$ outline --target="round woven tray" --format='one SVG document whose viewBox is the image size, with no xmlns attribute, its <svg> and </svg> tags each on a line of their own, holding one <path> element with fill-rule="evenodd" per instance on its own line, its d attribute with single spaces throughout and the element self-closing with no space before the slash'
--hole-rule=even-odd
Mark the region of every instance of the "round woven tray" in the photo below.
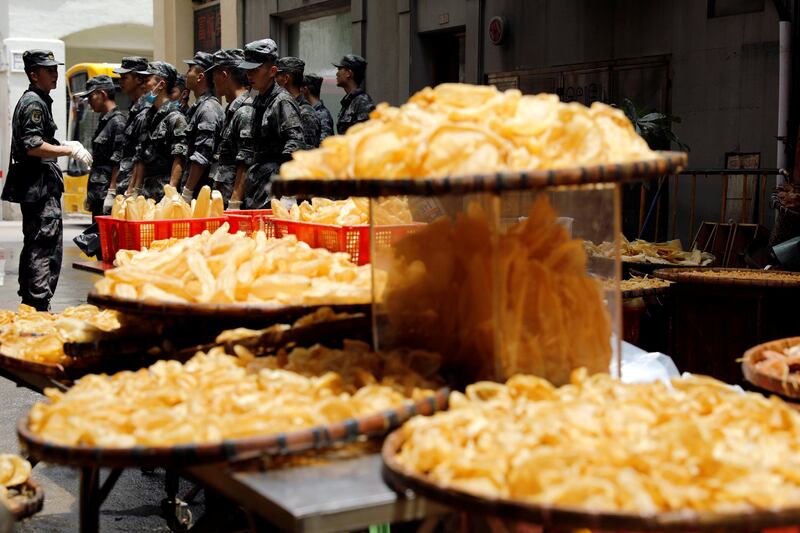
<svg viewBox="0 0 800 533">
<path fill-rule="evenodd" d="M 742 369 L 745 379 L 752 384 L 762 389 L 791 399 L 800 400 L 800 373 L 794 379 L 790 378 L 786 381 L 764 373 L 755 368 L 755 364 L 761 361 L 763 352 L 769 350 L 781 352 L 787 348 L 800 344 L 800 337 L 790 337 L 776 340 L 756 345 L 745 352 L 742 362 Z"/>
<path fill-rule="evenodd" d="M 621 291 L 621 295 L 623 299 L 629 299 L 642 297 L 653 296 L 666 293 L 670 290 L 670 286 L 666 286 L 664 287 L 656 287 L 646 288 L 627 290 Z"/>
<path fill-rule="evenodd" d="M 650 514 L 638 514 L 618 512 L 588 511 L 584 509 L 542 505 L 527 502 L 498 498 L 483 497 L 449 487 L 426 476 L 409 471 L 397 461 L 396 455 L 403 443 L 404 435 L 400 430 L 392 432 L 384 443 L 382 450 L 384 479 L 398 492 L 409 490 L 433 500 L 473 513 L 491 515 L 517 521 L 540 525 L 545 528 L 558 526 L 558 530 L 573 528 L 584 528 L 614 531 L 751 531 L 800 523 L 800 507 L 773 511 L 767 510 L 742 513 L 728 513 L 681 511 Z"/>
<path fill-rule="evenodd" d="M 290 322 L 315 311 L 321 307 L 331 307 L 335 312 L 368 313 L 371 307 L 370 303 L 358 304 L 330 304 L 287 306 L 268 304 L 250 304 L 246 303 L 226 304 L 177 303 L 135 300 L 102 295 L 93 291 L 88 294 L 87 302 L 103 308 L 108 308 L 142 316 L 175 318 L 179 316 L 182 321 L 193 319 L 210 319 L 215 323 L 233 323 L 238 327 L 255 324 L 268 325 L 277 322 Z"/>
<path fill-rule="evenodd" d="M 653 276 L 675 282 L 700 285 L 734 286 L 760 288 L 777 288 L 800 289 L 800 273 L 788 272 L 781 271 L 781 274 L 787 275 L 794 279 L 771 279 L 765 274 L 769 271 L 763 271 L 751 269 L 705 267 L 701 268 L 695 267 L 690 269 L 684 268 L 672 268 L 660 269 L 653 272 Z M 757 276 L 760 271 L 765 273 L 763 279 L 744 279 L 734 278 L 724 275 L 728 272 L 746 272 Z M 697 272 L 713 272 L 720 274 L 716 276 L 697 275 Z"/>
<path fill-rule="evenodd" d="M 627 182 L 679 173 L 687 164 L 687 154 L 680 152 L 659 152 L 660 158 L 645 161 L 545 170 L 488 173 L 454 177 L 426 178 L 360 179 L 349 178 L 329 179 L 283 179 L 276 177 L 272 182 L 272 194 L 277 196 L 298 194 L 307 195 L 376 197 L 392 195 L 416 195 L 429 196 L 483 192 L 496 193 L 506 191 L 539 189 L 553 186 Z"/>
<path fill-rule="evenodd" d="M 353 441 L 362 436 L 382 436 L 416 414 L 429 415 L 448 407 L 449 388 L 442 388 L 433 395 L 417 401 L 410 401 L 396 408 L 369 415 L 324 426 L 263 436 L 226 440 L 220 443 L 183 445 L 158 447 L 111 448 L 87 446 L 70 446 L 47 442 L 29 430 L 27 416 L 18 421 L 17 430 L 21 448 L 29 456 L 42 461 L 73 466 L 91 466 L 120 468 L 129 467 L 153 468 L 158 467 L 173 467 L 234 461 L 264 455 L 281 455 L 326 447 L 336 443 Z"/>
<path fill-rule="evenodd" d="M 6 503 L 9 510 L 16 520 L 20 520 L 31 516 L 41 511 L 44 501 L 44 491 L 40 485 L 29 478 L 25 483 L 13 489 L 19 493 L 9 497 Z"/>
<path fill-rule="evenodd" d="M 66 374 L 65 367 L 60 364 L 45 363 L 32 361 L 11 356 L 4 354 L 0 351 L 0 367 L 6 368 L 12 370 L 17 370 L 47 377 L 57 380 L 63 380 L 68 379 Z"/>
</svg>

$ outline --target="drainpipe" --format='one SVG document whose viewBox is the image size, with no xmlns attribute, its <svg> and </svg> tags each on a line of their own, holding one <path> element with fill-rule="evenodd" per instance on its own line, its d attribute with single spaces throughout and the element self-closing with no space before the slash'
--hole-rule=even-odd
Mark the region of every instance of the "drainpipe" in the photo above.
<svg viewBox="0 0 800 533">
<path fill-rule="evenodd" d="M 790 85 L 791 81 L 791 22 L 782 19 L 779 23 L 779 80 L 778 113 L 777 152 L 777 168 L 786 169 L 787 161 L 786 148 Z M 777 185 L 783 184 L 786 178 L 782 175 L 777 175 Z"/>
</svg>

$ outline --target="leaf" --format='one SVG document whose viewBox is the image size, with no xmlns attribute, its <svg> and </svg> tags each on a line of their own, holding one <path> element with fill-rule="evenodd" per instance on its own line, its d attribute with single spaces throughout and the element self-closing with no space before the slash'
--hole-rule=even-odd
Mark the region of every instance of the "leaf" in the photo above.
<svg viewBox="0 0 800 533">
<path fill-rule="evenodd" d="M 660 113 L 652 112 L 640 118 L 641 121 L 651 122 L 663 120 L 669 118 L 667 115 Z"/>
</svg>

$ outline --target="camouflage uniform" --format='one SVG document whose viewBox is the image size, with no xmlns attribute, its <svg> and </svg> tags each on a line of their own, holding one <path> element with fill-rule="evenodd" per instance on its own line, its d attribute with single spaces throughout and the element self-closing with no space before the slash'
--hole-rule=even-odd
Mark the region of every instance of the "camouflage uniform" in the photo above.
<svg viewBox="0 0 800 533">
<path fill-rule="evenodd" d="M 207 168 L 204 174 L 194 188 L 195 197 L 202 186 L 208 184 L 212 171 L 211 167 L 214 162 L 214 155 L 217 149 L 225 120 L 225 113 L 218 99 L 210 93 L 206 93 L 198 98 L 195 104 L 191 109 L 188 116 L 188 125 L 186 131 L 186 144 L 188 148 L 188 159 L 181 183 L 185 186 L 193 161 Z"/>
<path fill-rule="evenodd" d="M 248 165 L 252 163 L 242 141 L 242 132 L 246 129 L 245 133 L 250 139 L 250 124 L 252 120 L 252 98 L 249 92 L 245 92 L 232 101 L 225 110 L 226 120 L 216 155 L 217 169 L 213 177 L 213 189 L 221 191 L 226 206 L 232 194 L 235 181 L 237 166 L 243 163 Z"/>
<path fill-rule="evenodd" d="M 27 150 L 41 146 L 46 142 L 53 145 L 60 144 L 54 137 L 57 127 L 52 116 L 52 100 L 48 93 L 31 84 L 23 94 L 15 108 L 12 121 L 11 162 L 2 195 L 3 200 L 20 204 L 23 220 L 23 246 L 20 258 L 18 281 L 22 303 L 43 311 L 49 310 L 50 301 L 56 289 L 60 273 L 63 253 L 63 225 L 60 199 L 64 189 L 63 176 L 56 159 L 44 159 L 28 155 Z M 27 66 L 30 61 L 37 61 L 33 66 L 50 66 L 64 63 L 55 63 L 51 51 L 25 51 L 23 58 Z M 44 53 L 44 59 L 38 56 Z"/>
<path fill-rule="evenodd" d="M 186 155 L 188 150 L 186 143 L 187 122 L 183 114 L 166 102 L 159 110 L 152 106 L 147 113 L 147 127 L 141 136 L 134 158 L 134 162 L 142 162 L 144 166 L 142 185 L 142 194 L 147 198 L 152 198 L 158 202 L 164 197 L 164 185 L 169 183 L 174 159 L 176 155 Z"/>
<path fill-rule="evenodd" d="M 300 111 L 300 116 L 304 134 L 305 143 L 307 149 L 319 147 L 321 139 L 321 124 L 313 107 L 304 98 L 301 93 L 296 98 Z"/>
<path fill-rule="evenodd" d="M 117 176 L 116 190 L 117 194 L 124 194 L 126 191 L 132 177 L 134 163 L 133 159 L 142 134 L 146 129 L 147 112 L 151 106 L 143 96 L 130 107 L 124 131 L 119 135 L 115 144 L 118 148 L 112 156 L 112 160 L 119 163 L 119 170 Z"/>
<path fill-rule="evenodd" d="M 334 135 L 334 127 L 331 113 L 321 99 L 317 103 L 312 106 L 320 122 L 320 143 L 329 136 Z"/>
<path fill-rule="evenodd" d="M 119 151 L 118 144 L 124 133 L 126 118 L 125 114 L 120 108 L 115 108 L 101 117 L 92 141 L 93 164 L 89 176 L 85 206 L 95 217 L 103 214 L 103 203 L 109 187 L 114 164 L 113 155 Z"/>
<path fill-rule="evenodd" d="M 357 123 L 363 122 L 369 120 L 369 115 L 376 107 L 373 100 L 363 89 L 359 88 L 345 96 L 341 101 L 341 107 L 337 121 L 337 133 L 341 135 L 345 133 L 350 127 Z"/>
<path fill-rule="evenodd" d="M 253 103 L 253 115 L 249 132 L 242 130 L 242 137 L 246 139 L 249 133 L 251 137 L 248 158 L 254 163 L 247 171 L 245 194 L 243 200 L 243 209 L 267 209 L 271 196 L 271 180 L 273 175 L 277 174 L 282 163 L 291 159 L 291 154 L 305 147 L 304 135 L 299 108 L 294 98 L 274 82 L 265 94 L 256 96 Z"/>
</svg>

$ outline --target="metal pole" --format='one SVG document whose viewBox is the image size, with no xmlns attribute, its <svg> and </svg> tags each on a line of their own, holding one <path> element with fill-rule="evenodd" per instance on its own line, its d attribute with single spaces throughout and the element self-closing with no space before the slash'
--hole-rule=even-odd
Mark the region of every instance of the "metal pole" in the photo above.
<svg viewBox="0 0 800 533">
<path fill-rule="evenodd" d="M 777 167 L 784 170 L 787 164 L 786 145 L 788 125 L 789 98 L 791 78 L 791 22 L 781 20 L 779 24 L 779 79 L 778 112 L 777 155 Z M 777 177 L 777 185 L 781 185 L 786 181 L 780 173 Z"/>
</svg>

